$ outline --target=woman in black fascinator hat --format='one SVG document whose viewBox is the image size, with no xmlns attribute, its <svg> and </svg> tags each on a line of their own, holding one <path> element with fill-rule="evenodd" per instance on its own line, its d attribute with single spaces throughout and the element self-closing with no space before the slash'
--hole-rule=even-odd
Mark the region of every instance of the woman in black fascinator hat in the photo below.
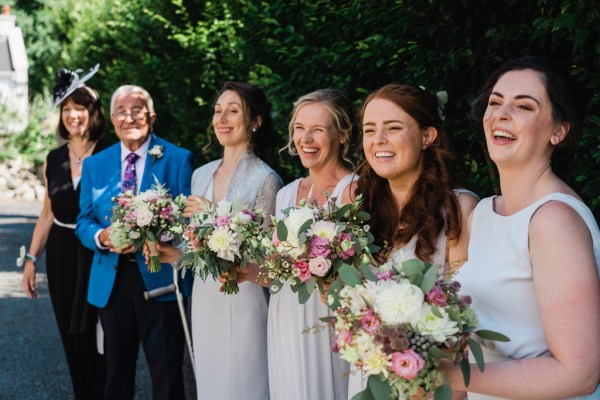
<svg viewBox="0 0 600 400">
<path fill-rule="evenodd" d="M 60 117 L 56 133 L 68 142 L 49 152 L 43 166 L 46 189 L 43 208 L 35 227 L 29 250 L 17 264 L 24 263 L 23 288 L 28 297 L 34 299 L 38 296 L 35 278 L 37 260 L 46 249 L 46 268 L 49 291 L 71 378 L 76 399 L 104 398 L 104 361 L 97 348 L 96 330 L 97 314 L 95 309 L 86 302 L 87 290 L 92 253 L 81 245 L 75 234 L 76 219 L 79 213 L 79 184 L 83 160 L 102 149 L 99 141 L 105 130 L 105 116 L 98 94 L 91 88 L 83 84 L 98 71 L 98 64 L 82 77 L 78 77 L 81 70 L 72 71 L 64 68 L 58 71 L 54 88 L 52 109 L 59 105 Z"/>
</svg>

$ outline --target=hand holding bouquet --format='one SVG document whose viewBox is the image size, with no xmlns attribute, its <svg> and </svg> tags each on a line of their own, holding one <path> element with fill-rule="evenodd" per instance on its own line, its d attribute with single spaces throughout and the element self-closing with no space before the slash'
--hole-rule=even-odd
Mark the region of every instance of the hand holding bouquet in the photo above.
<svg viewBox="0 0 600 400">
<path fill-rule="evenodd" d="M 329 292 L 341 289 L 341 283 L 338 279 L 340 274 L 346 274 L 346 271 L 366 267 L 372 259 L 371 254 L 379 249 L 373 244 L 374 238 L 365 222 L 370 218 L 368 213 L 359 210 L 363 196 L 358 196 L 353 203 L 338 207 L 333 199 L 329 199 L 324 207 L 320 208 L 314 199 L 302 200 L 299 207 L 292 207 L 283 211 L 285 218 L 273 220 L 273 228 L 270 234 L 273 242 L 267 244 L 262 277 L 269 282 L 270 293 L 277 293 L 288 279 L 293 291 L 298 293 L 299 303 L 304 304 L 317 286 L 323 294 L 325 284 L 331 284 Z"/>
<path fill-rule="evenodd" d="M 156 249 L 156 242 L 166 243 L 182 236 L 184 225 L 184 220 L 181 214 L 186 198 L 182 195 L 172 198 L 165 186 L 157 182 L 150 189 L 136 196 L 130 190 L 113 198 L 113 214 L 111 221 L 110 239 L 117 250 L 122 250 L 133 245 L 136 251 L 141 249 L 146 242 L 151 254 L 148 266 L 149 272 L 160 272 L 161 266 Z"/>
<path fill-rule="evenodd" d="M 470 370 L 467 352 L 468 345 L 480 370 L 484 367 L 483 356 L 480 345 L 473 339 L 474 334 L 488 340 L 509 341 L 507 337 L 495 332 L 483 330 L 475 331 L 477 321 L 475 313 L 470 307 L 470 298 L 459 294 L 460 284 L 455 281 L 438 279 L 436 267 L 418 260 L 411 260 L 399 265 L 387 262 L 375 272 L 367 273 L 368 281 L 354 285 L 352 281 L 331 301 L 336 338 L 334 348 L 342 358 L 350 362 L 368 378 L 367 388 L 355 398 L 365 397 L 378 399 L 404 399 L 422 395 L 424 399 L 433 394 L 435 400 L 451 400 L 452 392 L 439 368 L 439 359 L 449 359 L 459 363 L 467 386 L 470 379 Z"/>
<path fill-rule="evenodd" d="M 261 260 L 262 256 L 261 241 L 263 234 L 262 226 L 264 219 L 262 215 L 262 210 L 253 210 L 241 201 L 233 201 L 222 200 L 216 204 L 207 203 L 203 210 L 192 215 L 190 223 L 183 232 L 184 248 L 184 255 L 181 263 L 191 269 L 204 280 L 210 275 L 216 280 L 225 272 L 229 273 L 230 278 L 223 286 L 224 293 L 229 294 L 238 293 L 239 289 L 236 278 L 235 266 L 244 267 L 248 262 Z"/>
</svg>

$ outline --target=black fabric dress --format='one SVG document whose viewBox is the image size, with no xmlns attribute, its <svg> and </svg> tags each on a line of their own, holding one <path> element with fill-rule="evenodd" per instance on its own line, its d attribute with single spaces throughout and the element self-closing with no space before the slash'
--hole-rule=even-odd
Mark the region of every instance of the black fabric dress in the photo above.
<svg viewBox="0 0 600 400">
<path fill-rule="evenodd" d="M 93 253 L 82 246 L 73 229 L 60 226 L 55 222 L 50 230 L 46 246 L 46 270 L 50 295 L 70 373 L 76 399 L 103 399 L 105 377 L 103 356 L 99 355 L 96 348 L 96 332 L 97 310 L 87 302 L 87 290 Z M 74 189 L 71 174 L 69 150 L 66 144 L 48 153 L 46 167 L 47 189 L 55 219 L 64 224 L 75 224 L 79 211 L 79 185 Z M 104 146 L 97 144 L 93 153 L 100 151 Z"/>
</svg>

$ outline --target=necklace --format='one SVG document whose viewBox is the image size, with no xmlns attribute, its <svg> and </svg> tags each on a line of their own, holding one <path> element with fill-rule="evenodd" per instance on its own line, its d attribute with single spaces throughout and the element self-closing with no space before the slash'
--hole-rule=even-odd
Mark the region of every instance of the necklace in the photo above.
<svg viewBox="0 0 600 400">
<path fill-rule="evenodd" d="M 94 147 L 95 143 L 96 142 L 90 142 L 92 143 L 86 147 L 88 148 L 84 148 L 83 154 L 79 155 L 77 154 L 69 142 L 68 146 L 70 150 L 73 154 L 75 157 L 75 163 L 78 167 L 81 163 L 82 157 L 83 157 Z"/>
</svg>

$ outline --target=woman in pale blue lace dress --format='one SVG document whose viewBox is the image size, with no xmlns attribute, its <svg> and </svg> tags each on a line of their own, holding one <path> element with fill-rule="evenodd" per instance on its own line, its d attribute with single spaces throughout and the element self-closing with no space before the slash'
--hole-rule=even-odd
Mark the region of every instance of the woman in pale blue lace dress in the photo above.
<svg viewBox="0 0 600 400">
<path fill-rule="evenodd" d="M 239 399 L 258 400 L 269 399 L 266 337 L 268 300 L 265 290 L 257 284 L 247 281 L 239 283 L 239 293 L 231 296 L 220 292 L 221 283 L 209 277 L 205 281 L 195 278 L 192 296 L 192 331 L 198 399 L 235 400 Z M 188 200 L 186 213 L 192 213 L 199 210 L 200 203 L 206 201 L 217 202 L 223 199 L 231 201 L 241 198 L 251 207 L 263 209 L 266 216 L 273 215 L 275 208 L 275 197 L 282 184 L 280 177 L 264 162 L 255 155 L 254 149 L 266 150 L 274 141 L 271 125 L 270 105 L 261 90 L 249 84 L 228 81 L 224 86 L 216 102 L 212 123 L 217 140 L 224 149 L 223 158 L 209 163 L 197 169 L 192 176 L 192 195 Z M 160 247 L 170 261 L 179 258 L 181 252 L 175 248 Z"/>
<path fill-rule="evenodd" d="M 389 84 L 371 94 L 365 101 L 360 116 L 363 133 L 363 149 L 367 163 L 361 171 L 357 192 L 364 195 L 364 207 L 371 215 L 370 226 L 378 244 L 385 247 L 378 255 L 379 261 L 393 260 L 399 263 L 416 258 L 437 265 L 441 273 L 449 274 L 466 260 L 468 236 L 466 219 L 478 200 L 477 196 L 465 189 L 457 189 L 449 171 L 449 159 L 448 140 L 442 127 L 441 110 L 438 97 L 426 90 L 410 85 Z M 368 376 L 354 369 L 349 379 L 349 399 L 366 388 Z"/>
<path fill-rule="evenodd" d="M 268 319 L 268 350 L 270 391 L 272 400 L 312 400 L 321 399 L 336 400 L 345 399 L 347 395 L 347 375 L 349 366 L 331 351 L 331 334 L 329 326 L 317 332 L 301 333 L 306 329 L 323 323 L 318 319 L 328 315 L 328 307 L 321 301 L 318 291 L 314 292 L 305 304 L 299 304 L 297 296 L 287 283 L 279 292 L 271 296 Z M 336 198 L 337 204 L 350 202 L 351 185 L 354 177 L 346 161 L 355 143 L 356 129 L 352 104 L 339 92 L 332 90 L 319 90 L 302 97 L 296 102 L 289 128 L 289 141 L 288 148 L 292 154 L 298 154 L 303 165 L 308 171 L 308 176 L 297 179 L 280 190 L 277 196 L 276 215 L 282 217 L 281 210 L 294 206 L 311 192 L 320 205 L 324 204 L 328 195 Z"/>
<path fill-rule="evenodd" d="M 512 340 L 505 343 L 485 341 L 482 345 L 486 360 L 484 373 L 471 365 L 471 382 L 468 388 L 468 399 L 600 399 L 600 286 L 598 269 L 600 265 L 600 232 L 591 212 L 572 189 L 555 174 L 551 161 L 553 153 L 569 142 L 573 143 L 581 131 L 586 104 L 578 83 L 564 70 L 547 59 L 527 57 L 507 62 L 492 74 L 474 105 L 475 114 L 483 124 L 488 151 L 498 169 L 502 194 L 482 200 L 471 216 L 471 237 L 468 262 L 457 273 L 464 292 L 473 298 L 472 306 L 478 314 L 479 328 L 502 332 Z M 447 375 L 454 389 L 466 390 L 458 367 L 449 366 Z"/>
</svg>

